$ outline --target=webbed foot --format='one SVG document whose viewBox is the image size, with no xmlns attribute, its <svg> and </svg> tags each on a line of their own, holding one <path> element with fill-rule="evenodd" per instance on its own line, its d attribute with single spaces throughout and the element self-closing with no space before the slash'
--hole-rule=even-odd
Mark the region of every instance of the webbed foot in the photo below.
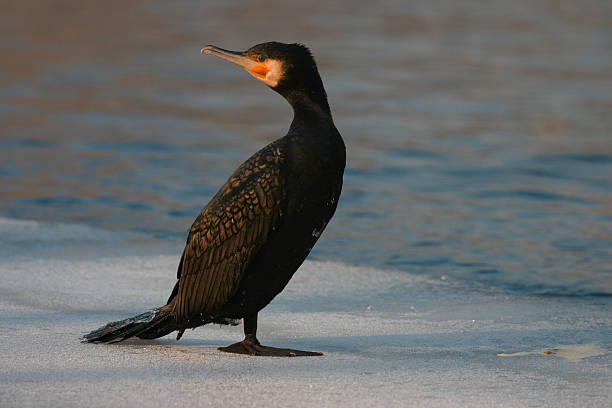
<svg viewBox="0 0 612 408">
<path fill-rule="evenodd" d="M 247 335 L 243 341 L 238 342 L 226 347 L 219 347 L 218 350 L 229 353 L 244 354 L 258 356 L 289 357 L 304 356 L 320 356 L 324 353 L 297 350 L 291 349 L 270 347 L 261 345 L 255 336 L 251 335 Z"/>
</svg>

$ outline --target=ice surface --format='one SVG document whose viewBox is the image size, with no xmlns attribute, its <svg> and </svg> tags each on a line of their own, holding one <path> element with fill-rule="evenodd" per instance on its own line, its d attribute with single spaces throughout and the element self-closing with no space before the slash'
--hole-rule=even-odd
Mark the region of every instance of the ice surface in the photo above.
<svg viewBox="0 0 612 408">
<path fill-rule="evenodd" d="M 248 357 L 221 353 L 215 348 L 242 339 L 242 327 L 207 326 L 189 332 L 177 343 L 171 335 L 156 341 L 135 340 L 116 345 L 81 344 L 78 336 L 111 320 L 128 317 L 164 303 L 174 282 L 178 254 L 144 255 L 142 242 L 124 234 L 96 231 L 86 226 L 41 224 L 33 222 L 0 219 L 0 407 L 26 407 L 219 406 L 280 407 L 494 406 L 609 406 L 612 402 L 612 315 L 608 299 L 528 297 L 450 279 L 431 279 L 402 272 L 371 269 L 332 262 L 306 262 L 287 287 L 260 315 L 259 339 L 265 344 L 324 352 L 322 357 L 284 358 Z M 113 245 L 121 255 L 108 255 Z M 94 250 L 101 247 L 108 249 L 99 254 Z"/>
</svg>

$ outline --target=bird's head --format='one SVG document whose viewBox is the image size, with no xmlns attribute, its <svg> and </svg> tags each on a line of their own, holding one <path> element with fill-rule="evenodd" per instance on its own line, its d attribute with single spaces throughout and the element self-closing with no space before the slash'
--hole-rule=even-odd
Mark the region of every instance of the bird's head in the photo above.
<svg viewBox="0 0 612 408">
<path fill-rule="evenodd" d="M 295 107 L 297 103 L 303 103 L 305 98 L 329 111 L 326 94 L 313 57 L 308 48 L 300 44 L 288 44 L 276 42 L 267 42 L 254 46 L 243 52 L 230 51 L 214 46 L 208 45 L 201 49 L 201 53 L 215 56 L 240 66 L 247 70 L 250 74 L 282 95 Z"/>
</svg>

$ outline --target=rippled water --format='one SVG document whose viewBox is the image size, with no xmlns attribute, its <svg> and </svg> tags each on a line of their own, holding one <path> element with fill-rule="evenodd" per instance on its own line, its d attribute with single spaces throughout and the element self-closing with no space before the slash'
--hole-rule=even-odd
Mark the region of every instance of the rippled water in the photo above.
<svg viewBox="0 0 612 408">
<path fill-rule="evenodd" d="M 208 5 L 198 2 L 78 2 L 69 0 L 32 6 L 22 2 L 1 6 L 0 23 L 2 58 L 0 97 L 0 217 L 83 223 L 103 228 L 144 232 L 179 246 L 192 220 L 234 168 L 260 147 L 284 134 L 291 120 L 291 110 L 284 100 L 235 66 L 199 54 L 200 47 L 209 43 L 232 49 L 242 49 L 269 40 L 306 42 L 317 58 L 337 126 L 347 142 L 348 158 L 344 191 L 337 214 L 313 252 L 313 256 L 462 280 L 486 287 L 500 287 L 550 295 L 611 297 L 612 289 L 612 4 L 598 1 L 568 2 L 535 1 L 321 2 L 251 4 L 239 1 Z"/>
</svg>

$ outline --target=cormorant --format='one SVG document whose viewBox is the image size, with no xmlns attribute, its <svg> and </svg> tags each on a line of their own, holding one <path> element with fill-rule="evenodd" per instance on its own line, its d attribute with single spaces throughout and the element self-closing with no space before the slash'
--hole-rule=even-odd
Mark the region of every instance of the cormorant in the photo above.
<svg viewBox="0 0 612 408">
<path fill-rule="evenodd" d="M 261 346 L 256 337 L 258 312 L 280 293 L 307 256 L 336 210 L 342 186 L 346 155 L 344 143 L 333 122 L 325 91 L 314 60 L 309 50 L 304 45 L 270 42 L 257 45 L 243 52 L 235 52 L 208 45 L 200 53 L 212 55 L 241 66 L 256 78 L 283 96 L 293 108 L 294 116 L 287 134 L 258 151 L 238 168 L 200 213 L 191 227 L 178 268 L 177 281 L 166 305 L 125 320 L 110 323 L 84 336 L 83 342 L 118 342 L 134 336 L 146 339 L 157 338 L 178 330 L 177 341 L 186 329 L 210 323 L 237 324 L 240 318 L 244 320 L 244 340 L 218 350 L 243 354 L 277 356 L 316 355 L 320 353 Z"/>
</svg>

